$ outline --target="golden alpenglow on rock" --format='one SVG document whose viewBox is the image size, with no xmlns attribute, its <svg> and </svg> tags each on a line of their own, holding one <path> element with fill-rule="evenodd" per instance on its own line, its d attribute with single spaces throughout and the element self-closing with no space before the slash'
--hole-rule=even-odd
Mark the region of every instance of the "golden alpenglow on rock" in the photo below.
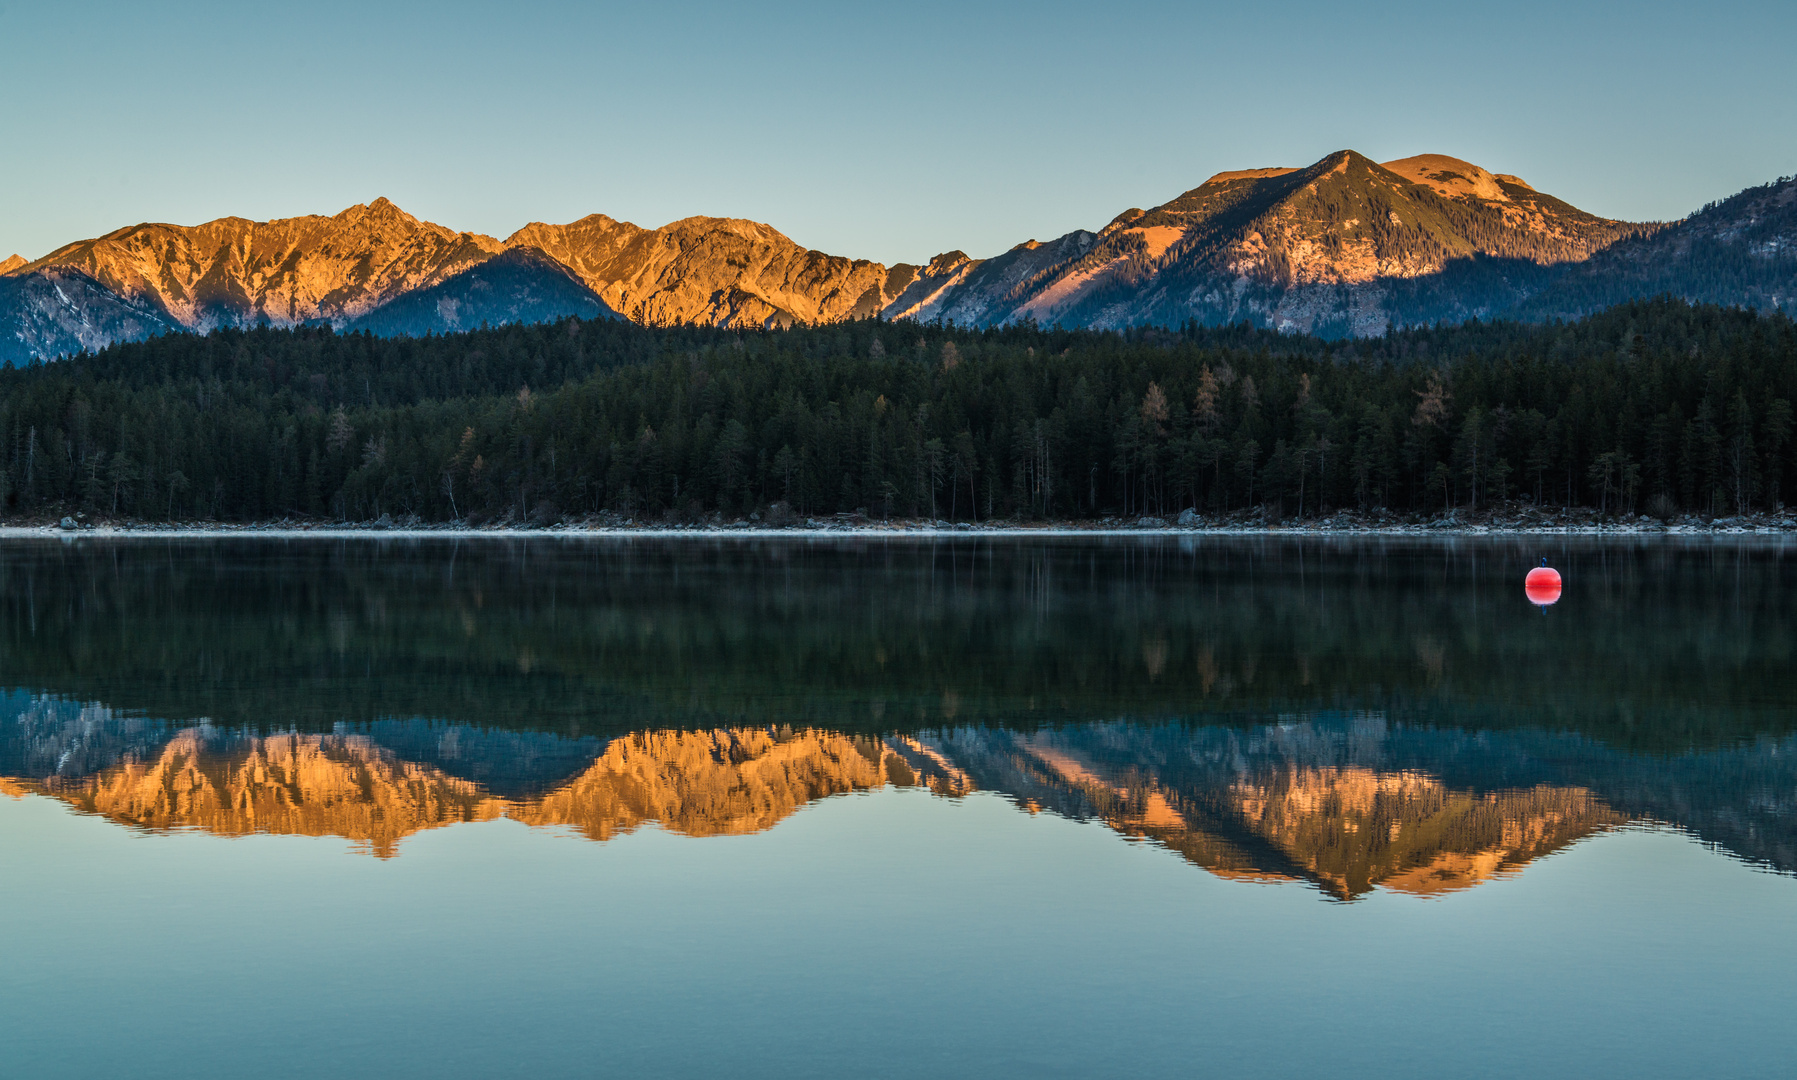
<svg viewBox="0 0 1797 1080">
<path fill-rule="evenodd" d="M 653 821 L 674 832 L 692 836 L 739 835 L 766 830 L 810 802 L 832 795 L 884 786 L 886 761 L 894 753 L 878 740 L 810 730 L 781 737 L 762 729 L 722 729 L 713 731 L 640 733 L 614 740 L 590 769 L 557 791 L 513 808 L 509 815 L 532 825 L 568 825 L 593 840 L 605 840 Z"/>
<path fill-rule="evenodd" d="M 86 780 L 45 782 L 39 788 L 78 809 L 127 825 L 152 830 L 195 829 L 227 837 L 259 833 L 343 837 L 363 844 L 378 857 L 392 857 L 400 840 L 420 830 L 459 822 L 487 820 L 503 814 L 506 803 L 484 795 L 475 784 L 397 758 L 361 737 L 329 735 L 285 735 L 217 741 L 202 729 L 188 729 L 177 734 L 152 760 L 128 762 Z"/>
<path fill-rule="evenodd" d="M 1199 187 L 1148 211 L 1128 211 L 1107 225 L 1090 249 L 1014 293 L 1016 314 L 1044 323 L 1105 327 L 1250 320 L 1286 330 L 1336 330 L 1356 334 L 1380 333 L 1396 313 L 1392 283 L 1436 277 L 1453 264 L 1484 256 L 1539 269 L 1580 260 L 1647 227 L 1590 216 L 1519 181 L 1443 155 L 1424 155 L 1381 165 L 1344 149 L 1305 169 L 1263 168 L 1218 173 Z M 1417 297 L 1398 290 L 1409 301 L 1465 307 L 1460 318 L 1512 302 L 1515 297 L 1466 293 L 1455 286 L 1446 297 Z"/>
<path fill-rule="evenodd" d="M 829 322 L 878 315 L 896 296 L 884 292 L 891 274 L 883 265 L 806 250 L 769 226 L 738 219 L 692 217 L 652 230 L 596 214 L 566 225 L 529 224 L 504 241 L 419 220 L 382 198 L 335 214 L 266 221 L 224 218 L 196 226 L 145 223 L 65 246 L 34 262 L 8 259 L 0 275 L 75 269 L 122 297 L 166 314 L 181 327 L 204 332 L 223 326 L 267 324 L 281 327 L 319 320 L 341 327 L 407 294 L 435 286 L 508 250 L 538 249 L 568 269 L 609 306 L 639 323 L 765 326 Z"/>
<path fill-rule="evenodd" d="M 1377 887 L 1422 896 L 1473 887 L 1625 819 L 1583 789 L 1547 786 L 1480 794 L 1450 789 L 1429 774 L 1351 766 L 1262 769 L 1219 783 L 1169 782 L 1136 765 L 1117 771 L 1051 735 L 988 735 L 984 745 L 956 731 L 942 740 L 758 728 L 642 732 L 614 739 L 588 768 L 540 796 L 506 799 L 428 765 L 409 762 L 357 735 L 230 737 L 198 728 L 179 732 L 151 758 L 124 763 L 83 780 L 6 780 L 0 795 L 46 794 L 123 825 L 155 831 L 193 829 L 234 837 L 253 833 L 344 837 L 383 859 L 397 854 L 402 839 L 424 829 L 508 817 L 531 826 L 564 826 L 591 840 L 606 841 L 650 823 L 693 837 L 757 834 L 821 798 L 897 785 L 958 797 L 979 789 L 975 774 L 1011 778 L 994 787 L 1032 812 L 1054 804 L 1129 836 L 1150 839 L 1222 878 L 1311 882 L 1336 899 L 1351 900 Z"/>
<path fill-rule="evenodd" d="M 806 250 L 769 226 L 741 219 L 690 217 L 651 231 L 598 214 L 565 225 L 529 224 L 506 240 L 507 246 L 534 246 L 569 267 L 612 308 L 633 321 L 650 325 L 703 324 L 729 326 L 764 326 L 831 322 L 877 315 L 894 299 L 885 292 L 889 274 L 884 265 Z"/>
<path fill-rule="evenodd" d="M 1423 896 L 1462 889 L 1516 870 L 1531 861 L 1600 830 L 1624 824 L 1624 819 L 1583 789 L 1545 787 L 1481 794 L 1450 790 L 1434 777 L 1414 772 L 1378 773 L 1361 767 L 1300 769 L 1258 783 L 1244 782 L 1231 789 L 1221 807 L 1243 834 L 1268 842 L 1332 895 L 1347 900 L 1379 887 Z"/>
<path fill-rule="evenodd" d="M 1064 739 L 1040 735 L 1017 738 L 992 752 L 1022 784 L 1029 805 L 1079 803 L 1118 832 L 1154 840 L 1219 876 L 1248 880 L 1306 880 L 1340 900 L 1351 900 L 1377 887 L 1421 896 L 1464 889 L 1515 871 L 1536 858 L 1627 820 L 1585 789 L 1539 785 L 1528 789 L 1477 793 L 1453 790 L 1434 777 L 1418 771 L 1381 771 L 1359 766 L 1259 768 L 1198 783 L 1161 780 L 1152 768 L 1106 766 Z"/>
<path fill-rule="evenodd" d="M 80 270 L 127 299 L 154 304 L 183 327 L 204 332 L 222 326 L 266 323 L 282 327 L 313 320 L 343 323 L 407 292 L 437 283 L 504 250 L 496 239 L 417 220 L 382 197 L 328 217 L 314 215 L 261 222 L 226 217 L 192 227 L 148 222 L 61 247 L 19 271 L 24 274 L 53 267 Z"/>
<path fill-rule="evenodd" d="M 148 760 L 130 761 L 85 779 L 6 780 L 0 794 L 49 794 L 86 813 L 148 830 L 195 829 L 229 837 L 257 833 L 340 837 L 364 843 L 378 857 L 394 856 L 400 840 L 424 829 L 507 816 L 534 826 L 570 826 L 594 840 L 605 840 L 652 822 L 693 837 L 763 832 L 810 802 L 829 796 L 884 786 L 890 775 L 915 776 L 895 751 L 878 739 L 818 731 L 774 733 L 764 729 L 641 733 L 616 739 L 585 772 L 544 796 L 507 801 L 428 765 L 404 761 L 361 736 L 288 734 L 261 738 L 222 738 L 207 729 L 186 729 Z"/>
<path fill-rule="evenodd" d="M 874 317 L 986 327 L 1027 321 L 1089 328 L 1238 322 L 1334 334 L 1377 334 L 1387 326 L 1491 315 L 1543 292 L 1564 264 L 1580 262 L 1623 239 L 1658 229 L 1589 215 L 1510 176 L 1446 155 L 1426 154 L 1380 164 L 1344 149 L 1306 168 L 1274 167 L 1225 171 L 1160 206 L 1126 209 L 1098 232 L 1077 230 L 1048 241 L 1030 239 L 988 259 L 947 251 L 920 265 L 878 263 L 804 248 L 770 225 L 738 218 L 692 216 L 650 229 L 596 213 L 566 224 L 530 223 L 503 240 L 419 220 L 382 198 L 332 214 L 257 221 L 228 216 L 193 227 L 149 222 L 66 245 L 37 260 L 0 262 L 0 279 L 81 274 L 125 307 L 98 307 L 108 326 L 45 328 L 57 313 L 40 289 L 0 300 L 0 319 L 18 322 L 16 352 L 43 357 L 160 332 L 161 322 L 204 333 L 218 327 L 320 323 L 384 335 L 452 332 L 480 324 L 617 315 L 645 325 L 788 326 Z M 482 305 L 468 318 L 380 310 L 416 293 L 453 307 L 494 287 L 459 276 L 504 253 L 522 251 L 552 264 L 513 271 L 514 300 L 548 289 L 555 299 Z M 591 295 L 566 295 L 551 269 L 568 275 Z"/>
</svg>

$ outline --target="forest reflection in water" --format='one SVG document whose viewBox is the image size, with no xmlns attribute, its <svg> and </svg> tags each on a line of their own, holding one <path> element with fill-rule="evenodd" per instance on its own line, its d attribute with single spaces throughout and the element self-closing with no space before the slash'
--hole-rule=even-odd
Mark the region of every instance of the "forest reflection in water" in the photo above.
<svg viewBox="0 0 1797 1080">
<path fill-rule="evenodd" d="M 0 636 L 10 693 L 0 717 L 0 791 L 42 794 L 134 829 L 342 836 L 386 859 L 419 830 L 504 817 L 601 841 L 649 824 L 697 837 L 764 831 L 818 799 L 894 785 L 956 798 L 980 791 L 1157 844 L 1224 878 L 1304 881 L 1341 900 L 1379 888 L 1422 895 L 1467 888 L 1629 820 L 1670 823 L 1761 867 L 1797 870 L 1790 552 L 1781 544 L 1582 543 L 1560 538 L 1450 542 L 1006 538 L 980 541 L 243 541 L 41 544 L 0 549 Z M 1567 573 L 1567 599 L 1543 615 L 1520 592 L 1521 574 L 1545 552 Z"/>
</svg>

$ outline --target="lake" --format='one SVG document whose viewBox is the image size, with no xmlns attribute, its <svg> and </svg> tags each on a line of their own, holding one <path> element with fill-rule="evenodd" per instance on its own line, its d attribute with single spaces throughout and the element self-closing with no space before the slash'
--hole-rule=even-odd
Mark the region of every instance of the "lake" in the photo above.
<svg viewBox="0 0 1797 1080">
<path fill-rule="evenodd" d="M 1754 539 L 1042 537 L 15 539 L 0 553 L 0 1075 L 43 1077 L 1094 1076 L 1788 1076 L 1797 1052 L 1797 608 L 1797 544 Z M 1521 582 L 1544 557 L 1565 576 L 1558 604 L 1531 604 Z"/>
</svg>

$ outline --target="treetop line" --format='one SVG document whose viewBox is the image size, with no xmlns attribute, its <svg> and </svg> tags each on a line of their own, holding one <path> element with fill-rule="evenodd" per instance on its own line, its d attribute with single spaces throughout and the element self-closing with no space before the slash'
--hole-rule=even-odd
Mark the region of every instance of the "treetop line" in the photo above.
<svg viewBox="0 0 1797 1080">
<path fill-rule="evenodd" d="M 572 320 L 415 339 L 262 328 L 163 337 L 0 374 L 0 512 L 20 518 L 78 510 L 142 520 L 316 518 L 547 522 L 602 512 L 655 521 L 762 512 L 1004 520 L 1256 510 L 1309 518 L 1344 508 L 1418 514 L 1515 502 L 1623 513 L 1737 513 L 1780 506 L 1792 472 L 1792 400 L 1797 398 L 1797 333 L 1788 317 L 1657 300 L 1626 304 L 1580 321 L 1539 326 L 1471 323 L 1340 344 L 1238 327 L 1091 332 L 1021 326 L 987 331 L 870 321 L 762 332 Z"/>
</svg>

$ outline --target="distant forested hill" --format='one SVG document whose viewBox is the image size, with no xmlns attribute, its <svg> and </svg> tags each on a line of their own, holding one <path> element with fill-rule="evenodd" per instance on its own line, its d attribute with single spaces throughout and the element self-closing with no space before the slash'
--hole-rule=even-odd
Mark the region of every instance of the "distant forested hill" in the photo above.
<svg viewBox="0 0 1797 1080">
<path fill-rule="evenodd" d="M 572 319 L 413 339 L 305 328 L 170 335 L 49 364 L 0 371 L 0 511 L 12 516 L 84 512 L 143 519 L 379 518 L 548 521 L 605 511 L 649 521 L 745 514 L 785 502 L 797 512 L 1017 520 L 1244 510 L 1309 517 L 1343 508 L 1428 513 L 1505 501 L 1719 515 L 1779 506 L 1794 489 L 1792 401 L 1797 401 L 1797 332 L 1788 318 L 1666 300 L 1626 304 L 1569 324 L 1472 323 L 1344 343 L 1238 327 L 1093 331 L 946 328 L 867 319 L 818 328 L 747 330 Z"/>
<path fill-rule="evenodd" d="M 1636 297 L 1669 295 L 1695 303 L 1712 303 L 1788 312 L 1797 307 L 1797 178 L 1786 178 L 1711 205 L 1663 231 L 1622 240 L 1579 265 L 1567 267 L 1541 293 L 1516 304 L 1512 314 L 1527 319 L 1578 317 Z"/>
</svg>

